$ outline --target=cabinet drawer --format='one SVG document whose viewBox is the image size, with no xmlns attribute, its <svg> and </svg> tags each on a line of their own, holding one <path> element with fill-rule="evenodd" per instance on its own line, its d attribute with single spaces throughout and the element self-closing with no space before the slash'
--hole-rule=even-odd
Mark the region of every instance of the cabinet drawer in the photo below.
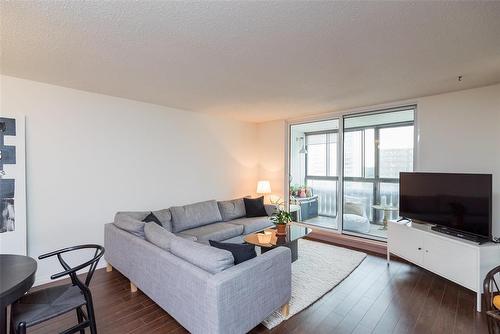
<svg viewBox="0 0 500 334">
<path fill-rule="evenodd" d="M 423 266 L 429 270 L 434 272 L 470 289 L 476 292 L 478 284 L 477 280 L 478 262 L 478 257 L 477 250 L 472 247 L 468 247 L 464 245 L 428 234 L 424 236 L 424 248 L 425 250 Z"/>
</svg>

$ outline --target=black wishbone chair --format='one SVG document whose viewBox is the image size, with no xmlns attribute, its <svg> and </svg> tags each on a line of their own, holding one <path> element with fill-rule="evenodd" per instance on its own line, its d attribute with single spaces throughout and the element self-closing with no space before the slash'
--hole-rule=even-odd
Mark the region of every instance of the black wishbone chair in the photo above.
<svg viewBox="0 0 500 334">
<path fill-rule="evenodd" d="M 65 334 L 80 332 L 80 334 L 85 334 L 85 327 L 89 327 L 92 334 L 97 334 L 92 297 L 89 285 L 97 265 L 105 250 L 102 246 L 91 244 L 86 244 L 62 249 L 37 257 L 40 259 L 56 256 L 65 271 L 52 275 L 50 279 L 57 279 L 69 275 L 71 279 L 71 284 L 60 285 L 29 293 L 24 296 L 12 305 L 12 332 L 18 334 L 25 334 L 27 328 L 61 315 L 76 309 L 78 324 L 60 333 Z M 72 267 L 64 260 L 62 254 L 83 249 L 95 249 L 94 255 L 92 259 L 82 264 Z M 84 283 L 79 279 L 76 272 L 83 269 L 89 267 Z M 85 306 L 86 312 L 84 311 L 83 306 Z"/>
<path fill-rule="evenodd" d="M 487 274 L 483 284 L 484 284 L 484 293 L 486 305 L 486 311 L 489 333 L 492 334 L 500 334 L 500 311 L 493 303 L 493 297 L 500 295 L 500 266 L 498 266 L 493 269 Z"/>
</svg>

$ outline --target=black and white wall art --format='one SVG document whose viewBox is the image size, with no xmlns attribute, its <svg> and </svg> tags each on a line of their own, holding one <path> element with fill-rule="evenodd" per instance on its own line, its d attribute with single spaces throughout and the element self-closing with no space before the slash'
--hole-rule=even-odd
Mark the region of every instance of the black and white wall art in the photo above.
<svg viewBox="0 0 500 334">
<path fill-rule="evenodd" d="M 26 197 L 25 174 L 25 126 L 24 117 L 4 117 L 3 114 L 0 118 L 0 253 L 21 254 L 26 255 L 26 240 L 27 236 L 26 223 Z"/>
</svg>

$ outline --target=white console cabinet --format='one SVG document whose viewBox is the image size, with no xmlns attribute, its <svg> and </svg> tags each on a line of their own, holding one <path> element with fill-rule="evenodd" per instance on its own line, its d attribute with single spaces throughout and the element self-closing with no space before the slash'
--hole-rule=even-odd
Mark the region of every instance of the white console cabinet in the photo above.
<svg viewBox="0 0 500 334">
<path fill-rule="evenodd" d="M 453 237 L 432 231 L 429 225 L 390 221 L 388 227 L 387 260 L 390 264 L 390 254 L 393 254 L 452 281 L 477 293 L 477 311 L 481 312 L 481 298 L 483 281 L 488 271 L 500 264 L 500 244 L 490 243 L 479 245 L 473 242 Z"/>
</svg>

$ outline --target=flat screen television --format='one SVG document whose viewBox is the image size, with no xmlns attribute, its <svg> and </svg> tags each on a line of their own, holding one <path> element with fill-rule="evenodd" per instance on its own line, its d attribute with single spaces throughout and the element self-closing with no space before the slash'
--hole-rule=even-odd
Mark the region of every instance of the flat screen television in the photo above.
<svg viewBox="0 0 500 334">
<path fill-rule="evenodd" d="M 400 175 L 400 216 L 406 218 L 433 224 L 452 230 L 462 232 L 485 239 L 491 239 L 492 227 L 492 174 L 469 174 L 404 172 Z"/>
</svg>

